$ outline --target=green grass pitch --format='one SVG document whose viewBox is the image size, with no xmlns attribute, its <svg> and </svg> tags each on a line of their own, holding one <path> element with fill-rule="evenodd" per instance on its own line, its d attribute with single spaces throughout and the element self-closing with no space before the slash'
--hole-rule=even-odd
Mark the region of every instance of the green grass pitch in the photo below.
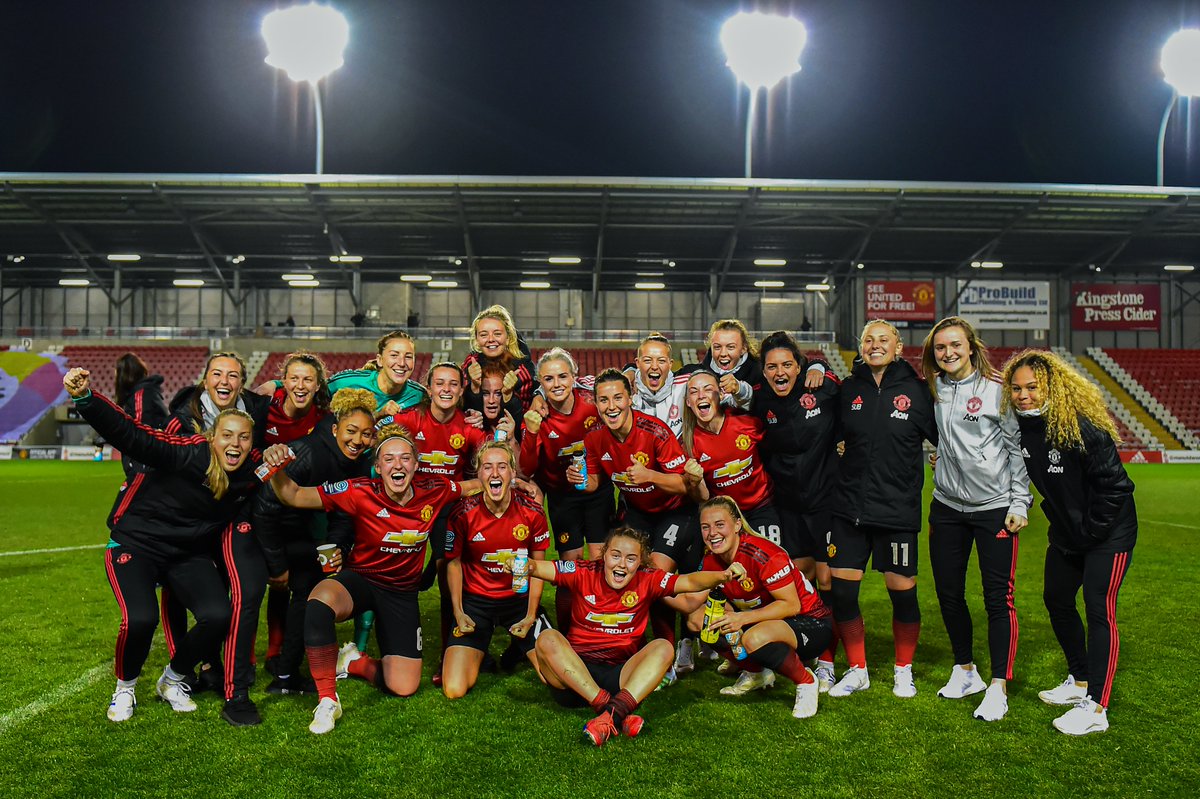
<svg viewBox="0 0 1200 799">
<path fill-rule="evenodd" d="M 484 675 L 468 698 L 451 703 L 426 681 L 412 699 L 386 698 L 359 680 L 339 685 L 346 714 L 333 733 L 319 738 L 307 733 L 313 699 L 267 697 L 263 671 L 252 694 L 265 720 L 258 728 L 234 729 L 219 719 L 220 701 L 207 694 L 194 715 L 177 715 L 153 698 L 153 683 L 166 659 L 159 635 L 138 688 L 139 706 L 133 720 L 117 726 L 105 718 L 118 611 L 105 578 L 99 548 L 0 557 L 0 653 L 0 796 L 246 797 L 387 796 L 755 797 L 952 796 L 1183 796 L 1200 794 L 1200 719 L 1189 668 L 1200 660 L 1200 529 L 1191 500 L 1200 482 L 1200 466 L 1132 466 L 1141 520 L 1140 538 L 1120 601 L 1122 644 L 1107 733 L 1073 740 L 1054 731 L 1050 723 L 1059 711 L 1039 703 L 1036 693 L 1061 681 L 1066 669 L 1039 598 L 1046 523 L 1038 511 L 1023 534 L 1016 594 L 1020 620 L 1020 646 L 1007 719 L 991 725 L 970 718 L 977 697 L 955 702 L 935 697 L 952 663 L 924 552 L 919 581 L 924 627 L 915 667 L 918 697 L 901 701 L 890 694 L 890 609 L 881 577 L 869 574 L 862 596 L 874 685 L 867 693 L 840 700 L 823 699 L 817 717 L 803 722 L 790 718 L 792 687 L 782 678 L 774 690 L 738 700 L 717 695 L 725 681 L 709 665 L 643 704 L 648 729 L 636 740 L 616 739 L 598 751 L 582 742 L 584 712 L 559 710 L 527 667 L 511 675 Z M 118 464 L 0 462 L 0 553 L 103 544 L 104 520 L 121 477 Z M 976 659 L 986 668 L 987 652 L 976 570 L 967 580 L 976 624 Z M 428 676 L 437 644 L 436 596 L 423 595 Z"/>
</svg>

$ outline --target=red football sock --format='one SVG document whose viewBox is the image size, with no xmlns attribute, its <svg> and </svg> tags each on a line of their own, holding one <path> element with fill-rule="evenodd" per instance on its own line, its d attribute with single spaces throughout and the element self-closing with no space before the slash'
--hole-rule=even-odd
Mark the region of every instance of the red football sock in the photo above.
<svg viewBox="0 0 1200 799">
<path fill-rule="evenodd" d="M 330 698 L 337 699 L 336 684 L 336 666 L 338 651 L 336 643 L 305 647 L 311 674 L 321 699 Z"/>
<path fill-rule="evenodd" d="M 380 664 L 379 660 L 364 655 L 348 663 L 347 668 L 347 673 L 352 676 L 360 678 L 368 682 L 374 683 Z"/>
<path fill-rule="evenodd" d="M 668 606 L 661 602 L 655 602 L 650 609 L 651 624 L 654 636 L 668 641 L 673 647 L 675 643 L 675 621 L 676 611 Z"/>
<path fill-rule="evenodd" d="M 287 588 L 270 588 L 267 597 L 267 610 L 268 642 L 266 654 L 268 658 L 276 657 L 281 654 L 288 606 L 290 602 L 290 593 Z"/>
<path fill-rule="evenodd" d="M 640 702 L 627 690 L 621 689 L 618 694 L 612 697 L 610 705 L 611 705 L 614 724 L 619 728 L 624 718 L 635 710 Z"/>
<path fill-rule="evenodd" d="M 853 667 L 866 668 L 865 645 L 865 630 L 862 616 L 839 623 L 841 638 L 846 654 L 848 664 Z"/>
<path fill-rule="evenodd" d="M 798 684 L 806 684 L 814 681 L 813 675 L 808 671 L 793 649 L 787 656 L 784 661 L 776 670 L 780 674 Z"/>
<path fill-rule="evenodd" d="M 600 688 L 596 697 L 589 703 L 592 709 L 599 713 L 603 712 L 606 706 L 611 702 L 612 698 L 610 694 L 607 690 Z"/>
<path fill-rule="evenodd" d="M 903 667 L 911 664 L 916 650 L 921 626 L 920 622 L 912 623 L 893 621 L 893 628 L 896 665 Z"/>
</svg>

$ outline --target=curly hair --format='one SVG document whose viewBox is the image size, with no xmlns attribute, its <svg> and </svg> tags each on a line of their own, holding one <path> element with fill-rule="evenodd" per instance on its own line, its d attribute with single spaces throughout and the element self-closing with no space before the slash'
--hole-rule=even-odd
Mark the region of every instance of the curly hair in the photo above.
<svg viewBox="0 0 1200 799">
<path fill-rule="evenodd" d="M 334 394 L 329 404 L 329 410 L 339 422 L 356 412 L 361 411 L 373 418 L 378 405 L 377 399 L 372 392 L 366 389 L 344 388 Z"/>
<path fill-rule="evenodd" d="M 1024 350 L 1013 355 L 1004 366 L 1002 380 L 1007 391 L 1002 392 L 1001 409 L 1003 413 L 1013 407 L 1012 395 L 1014 375 L 1019 368 L 1027 367 L 1032 370 L 1043 400 L 1042 417 L 1046 421 L 1048 443 L 1059 449 L 1084 448 L 1079 418 L 1083 417 L 1110 436 L 1115 444 L 1120 444 L 1119 434 L 1107 411 L 1107 406 L 1098 388 L 1060 357 L 1051 352 L 1043 350 Z"/>
</svg>

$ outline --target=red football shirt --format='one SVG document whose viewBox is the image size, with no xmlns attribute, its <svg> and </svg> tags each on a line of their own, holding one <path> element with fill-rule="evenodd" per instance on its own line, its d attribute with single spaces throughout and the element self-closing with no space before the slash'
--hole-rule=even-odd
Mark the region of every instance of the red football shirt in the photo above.
<svg viewBox="0 0 1200 799">
<path fill-rule="evenodd" d="M 394 416 L 394 421 L 409 430 L 417 446 L 419 463 L 418 473 L 456 481 L 463 480 L 472 454 L 487 438 L 483 431 L 468 424 L 463 413 L 457 410 L 448 422 L 438 422 L 426 408 L 420 407 Z"/>
<path fill-rule="evenodd" d="M 548 527 L 542 507 L 522 491 L 514 491 L 508 507 L 503 515 L 497 517 L 487 508 L 482 493 L 462 498 L 453 506 L 447 525 L 447 559 L 461 558 L 464 592 L 496 599 L 508 599 L 513 597 L 511 573 L 505 571 L 502 564 L 504 557 L 523 547 L 531 553 L 548 549 L 550 541 Z"/>
<path fill-rule="evenodd" d="M 651 606 L 654 601 L 673 594 L 678 575 L 657 569 L 640 569 L 626 587 L 619 591 L 613 589 L 605 582 L 602 561 L 555 561 L 556 585 L 571 590 L 571 624 L 567 637 L 576 653 L 586 661 L 616 664 L 624 663 L 640 649 Z"/>
<path fill-rule="evenodd" d="M 761 607 L 776 600 L 770 591 L 791 583 L 795 584 L 801 606 L 800 615 L 822 618 L 830 616 L 830 611 L 823 604 L 811 584 L 795 566 L 785 550 L 765 538 L 743 532 L 734 561 L 743 565 L 747 575 L 740 580 L 733 580 L 723 583 L 722 589 L 730 603 L 739 611 Z M 706 553 L 701 568 L 705 571 L 723 571 L 728 567 L 712 553 Z"/>
<path fill-rule="evenodd" d="M 269 408 L 265 433 L 265 441 L 267 445 L 292 442 L 310 433 L 328 414 L 319 412 L 314 404 L 310 405 L 306 412 L 294 420 L 284 412 L 284 406 L 287 396 L 285 389 L 277 388 L 273 394 Z"/>
<path fill-rule="evenodd" d="M 566 479 L 566 470 L 570 467 L 573 456 L 584 453 L 584 436 L 599 425 L 592 392 L 575 387 L 573 407 L 570 414 L 564 414 L 552 409 L 542 423 L 536 436 L 530 435 L 527 429 L 521 441 L 520 466 L 523 473 L 532 477 L 545 492 L 561 492 L 574 488 Z"/>
<path fill-rule="evenodd" d="M 624 441 L 619 441 L 603 424 L 599 424 L 584 437 L 588 474 L 607 475 L 618 488 L 628 503 L 646 513 L 657 513 L 678 508 L 684 501 L 684 494 L 671 494 L 651 484 L 633 485 L 625 475 L 625 469 L 636 459 L 649 469 L 664 473 L 681 474 L 686 459 L 681 446 L 666 424 L 655 418 L 638 411 L 631 411 L 633 418 L 632 428 Z"/>
<path fill-rule="evenodd" d="M 693 457 L 704 470 L 704 479 L 710 494 L 730 496 L 744 512 L 773 502 L 773 483 L 763 467 L 758 448 L 763 435 L 763 423 L 757 417 L 739 413 L 726 412 L 720 433 L 711 433 L 698 427 L 694 430 Z"/>
<path fill-rule="evenodd" d="M 380 479 L 361 478 L 324 484 L 318 488 L 325 511 L 342 510 L 353 518 L 355 533 L 354 543 L 346 566 L 372 581 L 394 590 L 417 591 L 424 565 L 427 542 L 438 515 L 446 505 L 461 496 L 457 482 L 417 475 L 412 484 L 414 494 L 406 505 L 398 505 L 387 496 Z"/>
</svg>

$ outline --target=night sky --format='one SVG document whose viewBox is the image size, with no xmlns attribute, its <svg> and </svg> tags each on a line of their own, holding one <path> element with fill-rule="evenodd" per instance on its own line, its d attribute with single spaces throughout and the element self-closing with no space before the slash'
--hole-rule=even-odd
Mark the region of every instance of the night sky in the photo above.
<svg viewBox="0 0 1200 799">
<path fill-rule="evenodd" d="M 336 3 L 352 27 L 345 65 L 326 82 L 326 172 L 374 174 L 740 177 L 747 93 L 725 65 L 717 34 L 726 17 L 749 4 L 700 0 L 478 0 L 346 0 Z M 1153 183 L 1156 135 L 1170 92 L 1157 67 L 1161 45 L 1179 27 L 1200 26 L 1200 0 L 1007 0 L 811 0 L 756 6 L 794 12 L 810 31 L 801 72 L 774 91 L 756 152 L 755 177 L 781 178 L 1112 183 Z M 0 171 L 261 173 L 310 172 L 313 164 L 313 117 L 308 92 L 265 63 L 260 19 L 279 3 L 226 0 L 107 0 L 103 2 L 10 0 L 1 12 L 5 46 L 0 54 Z M 1177 106 L 1168 137 L 1167 184 L 1200 186 L 1200 110 Z"/>
</svg>

